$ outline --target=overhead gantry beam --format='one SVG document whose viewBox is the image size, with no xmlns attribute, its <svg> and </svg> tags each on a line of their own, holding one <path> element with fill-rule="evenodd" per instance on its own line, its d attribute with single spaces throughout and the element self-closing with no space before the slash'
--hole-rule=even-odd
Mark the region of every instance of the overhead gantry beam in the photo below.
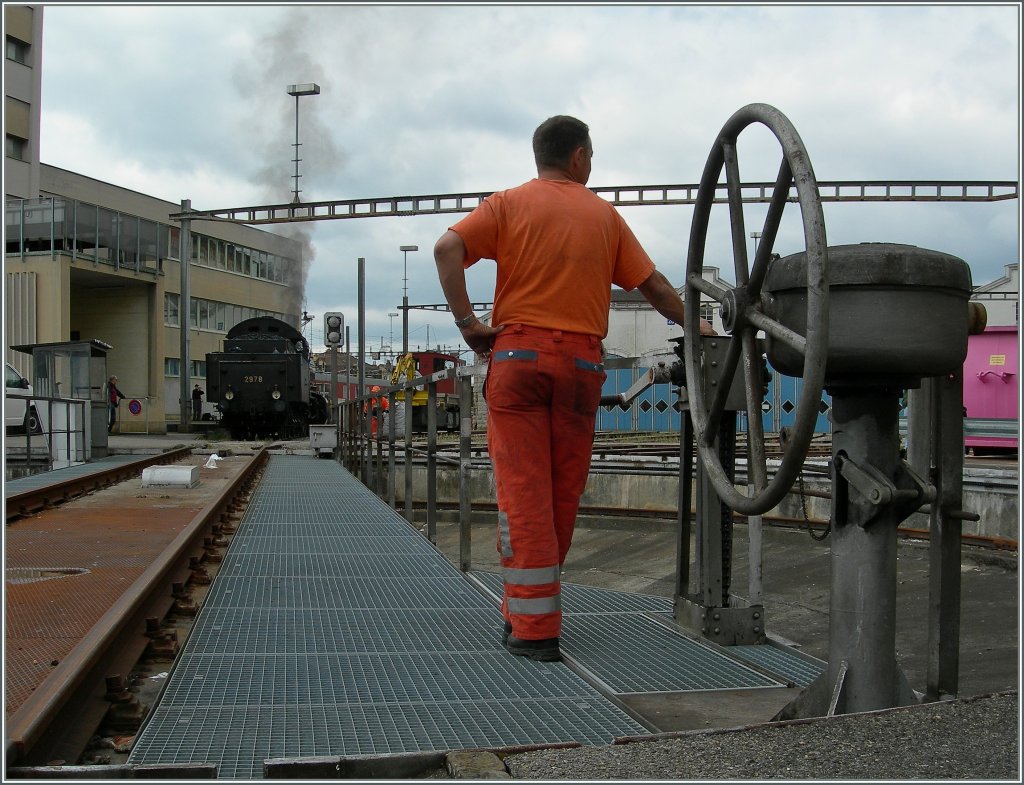
<svg viewBox="0 0 1024 785">
<path fill-rule="evenodd" d="M 389 217 L 470 212 L 493 192 L 389 197 L 265 205 L 171 214 L 171 219 L 212 220 L 253 225 L 379 217 Z M 1018 183 L 1013 181 L 834 181 L 817 183 L 822 202 L 992 202 L 1018 198 Z M 616 206 L 691 205 L 695 203 L 699 185 L 660 185 L 597 187 L 590 189 Z M 744 203 L 770 203 L 775 183 L 744 183 L 740 188 Z M 719 184 L 713 201 L 727 204 L 726 184 Z M 788 201 L 797 201 L 795 195 Z"/>
</svg>

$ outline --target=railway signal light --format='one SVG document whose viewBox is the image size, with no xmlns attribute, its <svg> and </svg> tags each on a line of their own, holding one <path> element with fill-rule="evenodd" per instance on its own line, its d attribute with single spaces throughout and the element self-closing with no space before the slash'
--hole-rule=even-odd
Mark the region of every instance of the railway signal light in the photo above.
<svg viewBox="0 0 1024 785">
<path fill-rule="evenodd" d="M 344 318 L 342 313 L 336 312 L 327 312 L 324 316 L 324 329 L 325 343 L 330 346 L 335 346 L 341 344 L 344 327 Z"/>
</svg>

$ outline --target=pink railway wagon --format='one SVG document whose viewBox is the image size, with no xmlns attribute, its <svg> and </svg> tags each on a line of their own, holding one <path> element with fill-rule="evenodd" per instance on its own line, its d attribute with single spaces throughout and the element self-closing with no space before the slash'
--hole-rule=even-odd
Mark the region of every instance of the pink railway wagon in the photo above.
<svg viewBox="0 0 1024 785">
<path fill-rule="evenodd" d="M 1018 451 L 1019 419 L 1019 359 L 1017 326 L 990 326 L 983 333 L 969 337 L 968 354 L 964 364 L 963 383 L 963 394 L 965 410 L 965 446 L 977 454 L 994 454 Z"/>
</svg>

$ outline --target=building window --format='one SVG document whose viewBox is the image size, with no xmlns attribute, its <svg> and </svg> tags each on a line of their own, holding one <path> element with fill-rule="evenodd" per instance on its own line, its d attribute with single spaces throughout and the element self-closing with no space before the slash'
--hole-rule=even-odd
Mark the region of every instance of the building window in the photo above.
<svg viewBox="0 0 1024 785">
<path fill-rule="evenodd" d="M 30 48 L 29 44 L 8 36 L 6 39 L 6 58 L 24 65 L 28 65 L 28 60 Z"/>
<path fill-rule="evenodd" d="M 715 311 L 715 303 L 701 303 L 700 308 L 700 316 L 710 323 L 713 323 Z"/>
<path fill-rule="evenodd" d="M 173 377 L 180 376 L 180 358 L 165 358 L 164 369 L 165 376 L 169 376 Z"/>
<path fill-rule="evenodd" d="M 165 293 L 164 314 L 164 323 L 168 326 L 180 326 L 179 309 L 180 295 L 171 293 Z"/>
<path fill-rule="evenodd" d="M 6 134 L 6 138 L 5 153 L 7 157 L 23 161 L 28 160 L 28 141 L 24 139 L 11 134 Z"/>
<path fill-rule="evenodd" d="M 206 378 L 206 362 L 203 360 L 193 360 L 191 363 L 191 376 L 194 378 Z"/>
</svg>

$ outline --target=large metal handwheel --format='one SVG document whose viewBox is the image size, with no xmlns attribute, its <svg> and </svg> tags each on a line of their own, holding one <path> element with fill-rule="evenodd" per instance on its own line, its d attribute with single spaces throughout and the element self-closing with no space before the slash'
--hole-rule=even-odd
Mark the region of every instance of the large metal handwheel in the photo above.
<svg viewBox="0 0 1024 785">
<path fill-rule="evenodd" d="M 684 340 L 687 389 L 698 451 L 704 467 L 723 502 L 737 512 L 754 516 L 770 510 L 787 494 L 803 464 L 819 412 L 826 363 L 828 328 L 827 254 L 824 221 L 816 179 L 802 141 L 788 119 L 773 106 L 752 103 L 736 112 L 725 124 L 713 146 L 699 186 L 690 233 L 684 301 L 686 308 Z M 725 408 L 728 385 L 720 385 L 710 402 L 701 382 L 700 293 L 719 301 L 726 333 L 733 336 L 720 378 L 733 379 L 738 363 L 742 360 L 748 429 L 748 477 L 754 486 L 750 496 L 737 490 L 721 465 L 715 443 Z M 794 184 L 802 217 L 807 265 L 807 333 L 804 337 L 767 316 L 762 310 L 761 291 L 783 213 Z M 756 340 L 758 329 L 803 355 L 803 385 L 788 449 L 772 479 L 768 483 L 761 405 L 761 363 Z M 748 267 L 742 197 L 736 142 L 741 131 L 755 122 L 769 127 L 781 145 L 783 156 L 752 267 Z M 723 166 L 726 174 L 736 286 L 726 288 L 703 278 L 704 253 L 710 213 Z"/>
</svg>

